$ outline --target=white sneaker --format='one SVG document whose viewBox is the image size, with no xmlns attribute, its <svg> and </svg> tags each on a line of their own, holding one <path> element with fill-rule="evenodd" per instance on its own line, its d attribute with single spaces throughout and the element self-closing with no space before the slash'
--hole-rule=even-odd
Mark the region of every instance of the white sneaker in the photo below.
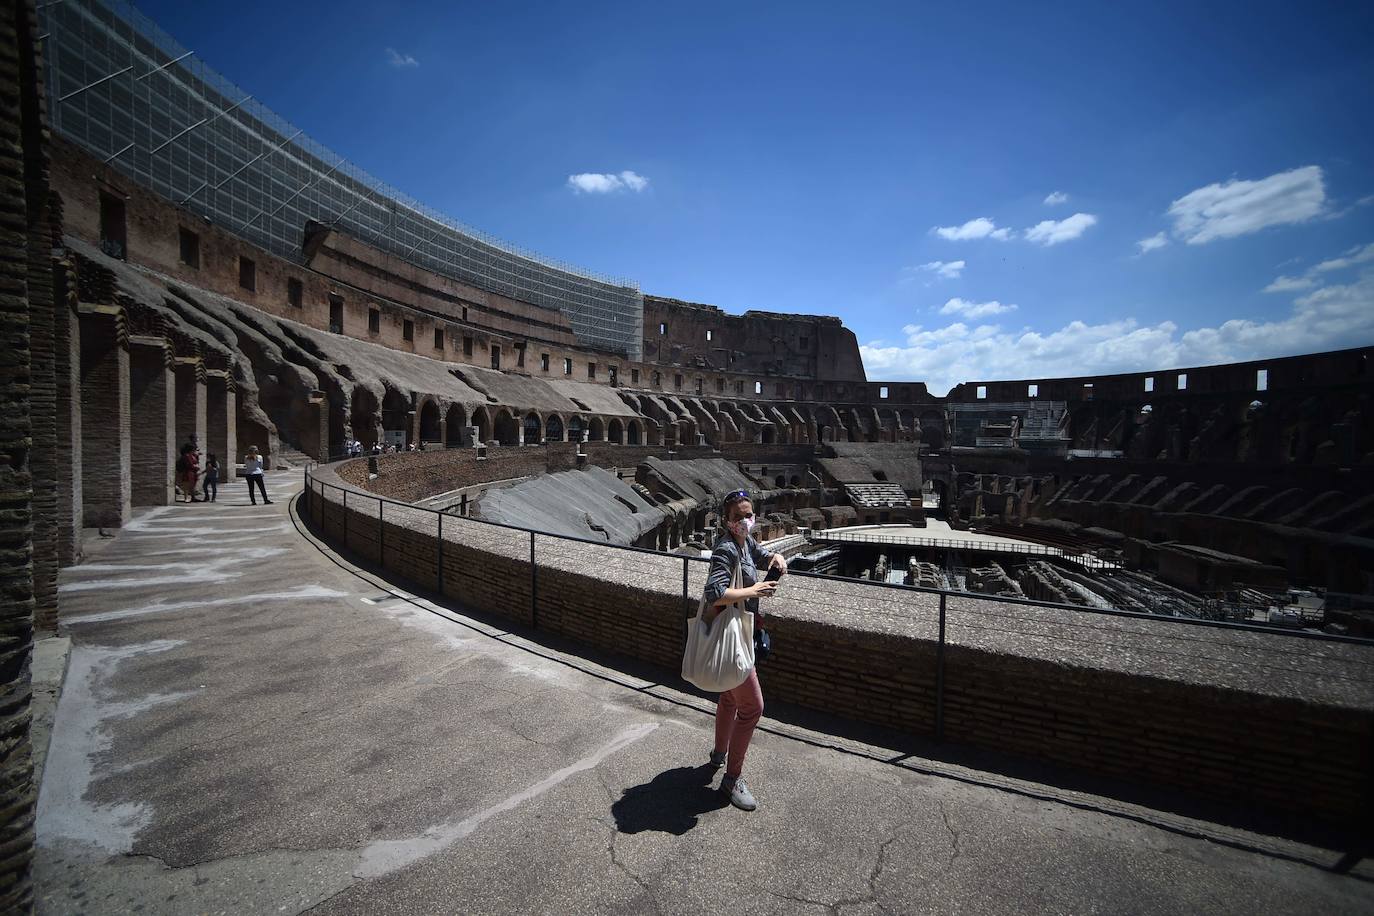
<svg viewBox="0 0 1374 916">
<path fill-rule="evenodd" d="M 721 793 L 727 795 L 732 805 L 745 811 L 754 811 L 758 807 L 757 802 L 743 779 L 726 776 L 722 781 L 720 788 Z"/>
</svg>

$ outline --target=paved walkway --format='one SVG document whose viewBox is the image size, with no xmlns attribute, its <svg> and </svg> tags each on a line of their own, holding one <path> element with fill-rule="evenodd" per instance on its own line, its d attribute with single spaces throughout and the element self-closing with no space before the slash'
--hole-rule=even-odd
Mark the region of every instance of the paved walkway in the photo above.
<svg viewBox="0 0 1374 916">
<path fill-rule="evenodd" d="M 63 614 L 73 645 L 49 750 L 39 806 L 39 913 L 659 913 L 1100 912 L 1369 913 L 1374 906 L 1374 878 L 1365 862 L 1346 875 L 1327 870 L 1341 855 L 916 756 L 888 763 L 894 752 L 775 722 L 759 733 L 746 771 L 763 807 L 752 815 L 721 807 L 702 762 L 711 742 L 711 721 L 698 699 L 552 651 L 430 604 L 342 564 L 298 531 L 286 498 L 300 486 L 298 473 L 269 476 L 275 506 L 251 508 L 240 486 L 225 486 L 219 502 L 142 511 L 116 538 L 92 541 L 86 563 L 62 574 Z"/>
</svg>

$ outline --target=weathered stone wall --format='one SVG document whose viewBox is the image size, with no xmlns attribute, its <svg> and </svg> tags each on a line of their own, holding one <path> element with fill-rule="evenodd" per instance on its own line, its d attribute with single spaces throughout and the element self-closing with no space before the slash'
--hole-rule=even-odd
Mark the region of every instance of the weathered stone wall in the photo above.
<svg viewBox="0 0 1374 916">
<path fill-rule="evenodd" d="M 1374 760 L 1374 691 L 1356 674 L 1374 664 L 1374 649 L 1327 643 L 1314 661 L 1311 646 L 1268 634 L 1221 632 L 1162 621 L 1087 618 L 1078 612 L 951 597 L 944 698 L 944 735 L 960 743 L 1186 789 L 1197 793 L 1354 826 L 1370 805 L 1367 775 Z M 679 664 L 686 617 L 703 585 L 704 567 L 678 558 L 621 551 L 543 535 L 534 536 L 536 570 L 530 575 L 530 533 L 447 516 L 439 542 L 437 514 L 379 502 L 365 493 L 350 492 L 345 513 L 340 490 L 321 490 L 319 483 L 344 484 L 332 467 L 323 467 L 307 501 L 307 514 L 327 539 L 464 605 L 660 667 L 668 678 Z M 767 697 L 919 734 L 930 734 L 935 723 L 935 596 L 845 581 L 792 577 L 768 611 L 776 653 L 759 671 Z M 681 589 L 683 562 L 688 564 L 687 601 Z M 352 462 L 337 466 L 351 477 Z"/>
<path fill-rule="evenodd" d="M 173 503 L 173 478 L 177 449 L 175 395 L 176 382 L 172 367 L 171 349 L 165 338 L 130 338 L 130 415 L 132 429 L 137 430 L 137 443 L 131 443 L 131 498 L 133 506 L 150 506 L 167 505 Z"/>
<path fill-rule="evenodd" d="M 117 306 L 81 306 L 81 364 L 82 386 L 81 411 L 84 418 L 82 434 L 82 460 L 83 526 L 88 527 L 120 527 L 128 521 L 131 510 L 131 478 L 129 372 L 129 358 L 123 311 Z"/>
</svg>

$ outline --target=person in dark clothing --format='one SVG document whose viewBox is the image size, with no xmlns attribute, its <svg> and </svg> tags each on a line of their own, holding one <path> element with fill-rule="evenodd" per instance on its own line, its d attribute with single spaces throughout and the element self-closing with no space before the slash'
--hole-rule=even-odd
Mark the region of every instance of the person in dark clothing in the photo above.
<svg viewBox="0 0 1374 916">
<path fill-rule="evenodd" d="M 219 463 L 215 454 L 211 453 L 207 457 L 203 481 L 203 495 L 206 501 L 213 502 L 217 500 L 217 487 L 219 475 Z"/>
</svg>

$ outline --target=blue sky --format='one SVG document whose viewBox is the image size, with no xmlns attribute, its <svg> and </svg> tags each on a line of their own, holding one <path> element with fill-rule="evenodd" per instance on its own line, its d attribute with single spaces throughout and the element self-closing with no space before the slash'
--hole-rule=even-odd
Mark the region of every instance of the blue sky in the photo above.
<svg viewBox="0 0 1374 916">
<path fill-rule="evenodd" d="M 635 278 L 645 292 L 716 304 L 735 313 L 749 308 L 839 315 L 861 340 L 870 378 L 926 380 L 937 393 L 959 380 L 1068 375 L 1222 362 L 1374 343 L 1374 6 L 1367 4 L 1065 4 L 1048 13 L 1042 4 L 550 4 L 241 4 L 234 8 L 158 1 L 139 7 L 202 59 L 333 150 L 433 207 L 524 247 L 607 274 Z"/>
</svg>

